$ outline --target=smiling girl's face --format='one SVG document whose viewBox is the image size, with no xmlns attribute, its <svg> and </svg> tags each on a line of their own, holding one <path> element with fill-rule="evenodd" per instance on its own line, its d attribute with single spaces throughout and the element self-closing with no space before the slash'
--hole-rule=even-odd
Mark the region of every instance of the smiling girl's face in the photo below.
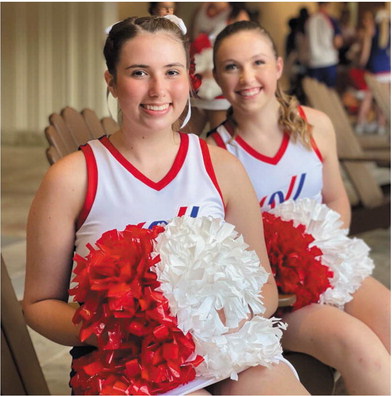
<svg viewBox="0 0 392 396">
<path fill-rule="evenodd" d="M 107 71 L 105 77 L 113 96 L 117 97 L 119 106 L 123 114 L 123 123 L 128 121 L 137 126 L 155 131 L 171 128 L 172 124 L 178 119 L 184 109 L 189 96 L 189 83 L 186 54 L 182 43 L 171 34 L 167 32 L 158 32 L 154 33 L 144 32 L 125 42 L 121 49 L 119 61 L 116 67 L 116 79 Z"/>
<path fill-rule="evenodd" d="M 275 101 L 275 93 L 277 86 L 277 81 L 281 76 L 283 69 L 283 62 L 281 58 L 276 56 L 271 41 L 258 30 L 244 30 L 224 38 L 219 47 L 215 55 L 215 66 L 214 75 L 218 83 L 221 87 L 224 95 L 229 101 L 235 110 L 239 110 L 245 112 L 252 112 L 258 110 L 267 104 L 271 99 Z"/>
</svg>

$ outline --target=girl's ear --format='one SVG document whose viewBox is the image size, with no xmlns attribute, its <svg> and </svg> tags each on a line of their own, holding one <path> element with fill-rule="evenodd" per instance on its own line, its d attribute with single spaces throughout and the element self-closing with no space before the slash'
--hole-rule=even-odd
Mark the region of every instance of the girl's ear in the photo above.
<svg viewBox="0 0 392 396">
<path fill-rule="evenodd" d="M 114 98 L 117 98 L 116 87 L 114 78 L 112 74 L 107 70 L 106 70 L 104 74 L 105 80 L 107 84 L 108 89 Z"/>
<path fill-rule="evenodd" d="M 280 78 L 282 75 L 284 66 L 284 62 L 282 58 L 283 57 L 278 57 L 276 62 L 277 68 L 277 79 L 281 79 Z"/>
</svg>

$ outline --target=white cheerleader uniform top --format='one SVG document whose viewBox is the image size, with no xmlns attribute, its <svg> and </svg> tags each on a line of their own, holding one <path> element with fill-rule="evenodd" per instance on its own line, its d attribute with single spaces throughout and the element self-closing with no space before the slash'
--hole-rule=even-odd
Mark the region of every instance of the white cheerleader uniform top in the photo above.
<svg viewBox="0 0 392 396">
<path fill-rule="evenodd" d="M 196 135 L 180 133 L 181 139 L 179 149 L 169 172 L 158 182 L 153 182 L 134 167 L 112 144 L 106 136 L 89 142 L 81 147 L 86 159 L 88 178 L 88 184 L 85 202 L 78 220 L 75 245 L 77 253 L 84 256 L 88 253 L 87 243 L 94 244 L 104 232 L 114 229 L 121 231 L 128 225 L 138 225 L 149 228 L 159 224 L 165 224 L 174 217 L 186 215 L 192 217 L 209 216 L 224 219 L 225 213 L 222 195 L 213 168 L 207 144 Z"/>
<path fill-rule="evenodd" d="M 227 120 L 209 134 L 215 141 L 218 146 L 227 150 L 238 158 L 245 168 L 256 192 L 261 210 L 265 211 L 273 208 L 278 204 L 291 199 L 296 200 L 300 198 L 312 198 L 318 202 L 322 202 L 322 189 L 323 185 L 322 168 L 322 156 L 314 140 L 310 141 L 313 149 L 309 149 L 300 142 L 294 142 L 290 139 L 289 135 L 285 133 L 279 149 L 273 157 L 266 156 L 258 152 L 239 136 L 234 137 L 234 128 L 231 121 Z"/>
</svg>

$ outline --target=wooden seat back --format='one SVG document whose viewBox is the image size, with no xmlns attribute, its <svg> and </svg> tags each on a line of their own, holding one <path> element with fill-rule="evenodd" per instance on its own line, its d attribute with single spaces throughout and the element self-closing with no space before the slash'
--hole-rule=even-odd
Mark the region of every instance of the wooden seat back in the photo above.
<svg viewBox="0 0 392 396">
<path fill-rule="evenodd" d="M 83 109 L 80 113 L 71 107 L 66 107 L 59 113 L 54 113 L 49 116 L 49 121 L 50 125 L 45 128 L 45 135 L 49 145 L 46 151 L 47 158 L 50 164 L 54 163 L 64 156 L 77 150 L 82 145 L 86 143 L 90 140 L 98 138 L 104 135 L 109 135 L 118 130 L 119 126 L 112 118 L 106 117 L 100 120 L 94 111 L 90 109 Z"/>
<path fill-rule="evenodd" d="M 303 82 L 304 90 L 311 106 L 326 113 L 331 120 L 335 130 L 337 138 L 337 149 L 340 162 L 349 178 L 357 194 L 362 205 L 370 208 L 377 207 L 385 202 L 384 194 L 371 172 L 368 165 L 372 161 L 364 161 L 365 153 L 358 141 L 339 97 L 336 91 L 313 79 L 305 78 Z"/>
<path fill-rule="evenodd" d="M 21 304 L 17 299 L 15 292 L 4 261 L 1 255 L 1 357 L 1 394 L 6 395 L 18 395 L 22 394 L 31 395 L 50 395 L 49 390 L 45 379 L 42 370 L 23 316 Z"/>
</svg>

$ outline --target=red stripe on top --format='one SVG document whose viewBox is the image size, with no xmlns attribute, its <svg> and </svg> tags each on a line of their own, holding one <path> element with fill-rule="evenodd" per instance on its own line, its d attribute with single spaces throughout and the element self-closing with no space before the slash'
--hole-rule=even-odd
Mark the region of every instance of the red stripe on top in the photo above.
<svg viewBox="0 0 392 396">
<path fill-rule="evenodd" d="M 214 140 L 218 147 L 220 147 L 226 150 L 227 149 L 225 144 L 222 138 L 219 134 L 218 132 L 215 132 L 210 135 Z"/>
<path fill-rule="evenodd" d="M 310 143 L 311 141 L 311 146 L 317 156 L 320 160 L 322 163 L 323 161 L 323 157 L 320 150 L 319 149 L 313 136 L 311 136 Z M 302 107 L 303 106 L 298 106 L 298 110 L 301 117 L 304 121 L 308 122 L 306 115 Z"/>
<path fill-rule="evenodd" d="M 262 154 L 257 151 L 253 148 L 239 135 L 235 136 L 235 141 L 249 154 L 255 158 L 261 161 L 274 165 L 278 163 L 283 156 L 288 146 L 290 138 L 288 134 L 284 133 L 281 145 L 274 157 L 270 157 Z M 224 125 L 230 135 L 234 136 L 235 131 L 234 126 L 230 120 L 227 120 Z"/>
<path fill-rule="evenodd" d="M 96 160 L 93 152 L 90 146 L 87 144 L 80 147 L 84 155 L 86 160 L 87 174 L 87 189 L 84 203 L 81 211 L 77 219 L 76 226 L 77 231 L 82 226 L 91 210 L 92 206 L 94 202 L 97 190 L 98 182 L 98 172 Z"/>
<path fill-rule="evenodd" d="M 273 158 L 262 154 L 257 151 L 250 146 L 246 141 L 242 139 L 239 135 L 234 138 L 240 146 L 252 156 L 261 161 L 274 165 L 278 163 L 283 156 L 288 146 L 290 138 L 288 134 L 284 132 L 282 142 L 279 149 Z"/>
<path fill-rule="evenodd" d="M 222 193 L 218 183 L 212 163 L 207 143 L 203 140 L 199 138 L 200 145 L 205 166 L 207 172 L 219 194 L 221 198 L 224 209 L 226 207 L 225 206 Z"/>
<path fill-rule="evenodd" d="M 298 106 L 298 111 L 300 116 L 304 121 L 308 122 L 306 115 L 302 107 L 303 106 Z"/>
<path fill-rule="evenodd" d="M 159 181 L 155 182 L 150 179 L 143 174 L 135 167 L 117 150 L 106 136 L 101 139 L 101 143 L 106 147 L 119 163 L 131 173 L 131 174 L 149 187 L 158 191 L 162 190 L 165 187 L 175 178 L 182 167 L 185 160 L 188 149 L 189 143 L 189 136 L 184 133 L 180 133 L 180 146 L 172 166 L 166 175 Z"/>
<path fill-rule="evenodd" d="M 315 153 L 320 160 L 322 163 L 323 161 L 323 157 L 318 147 L 314 138 L 312 136 L 311 138 L 311 145 Z"/>
</svg>

